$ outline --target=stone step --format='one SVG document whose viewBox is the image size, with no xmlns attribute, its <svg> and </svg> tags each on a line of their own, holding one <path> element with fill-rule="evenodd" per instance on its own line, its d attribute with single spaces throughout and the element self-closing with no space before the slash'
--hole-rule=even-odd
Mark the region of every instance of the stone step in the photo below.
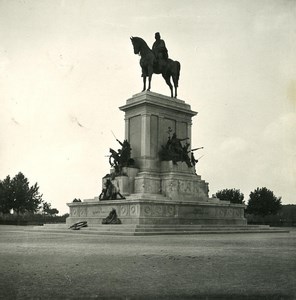
<svg viewBox="0 0 296 300">
<path fill-rule="evenodd" d="M 157 225 L 147 224 L 127 225 L 120 224 L 120 226 L 133 226 L 139 228 L 225 228 L 223 229 L 230 228 L 270 228 L 270 226 L 268 225 L 225 225 L 209 224 L 205 225 L 201 224 L 163 224 Z M 97 225 L 90 225 L 90 227 L 107 226 L 115 226 L 113 225 L 103 225 L 99 224 Z"/>
<path fill-rule="evenodd" d="M 288 230 L 268 229 L 269 230 L 264 229 L 260 229 L 256 230 L 257 229 L 253 229 L 249 230 L 229 230 L 225 231 L 209 230 L 201 231 L 203 230 L 191 231 L 166 231 L 154 232 L 156 231 L 150 232 L 135 232 L 134 234 L 135 236 L 150 235 L 179 235 L 186 234 L 190 235 L 195 234 L 233 234 L 244 233 L 242 234 L 249 233 L 286 233 L 290 232 Z"/>
<path fill-rule="evenodd" d="M 233 230 L 237 231 L 239 230 L 243 231 L 248 230 L 271 230 L 268 228 L 257 228 L 239 227 L 238 228 L 234 227 L 221 228 L 217 227 L 210 228 L 202 227 L 199 228 L 195 227 L 171 227 L 153 228 L 149 227 L 145 228 L 145 227 L 140 228 L 136 227 L 132 228 L 131 227 L 123 228 L 120 226 L 99 226 L 97 227 L 91 227 L 83 228 L 83 230 L 98 231 L 127 231 L 142 232 L 146 232 L 177 231 L 214 231 L 212 230 L 219 231 L 224 231 Z"/>
<path fill-rule="evenodd" d="M 233 226 L 201 225 L 179 225 L 181 226 L 173 225 L 124 225 L 120 224 L 108 225 L 100 225 L 81 228 L 80 230 L 72 230 L 68 229 L 69 226 L 65 224 L 47 224 L 44 226 L 36 226 L 30 230 L 37 231 L 55 232 L 64 233 L 81 233 L 99 235 L 124 235 L 128 236 L 161 235 L 169 235 L 192 234 L 220 234 L 243 233 L 285 233 L 290 232 L 286 229 L 269 227 L 268 225 Z"/>
<path fill-rule="evenodd" d="M 73 230 L 54 229 L 42 230 L 32 229 L 32 231 L 43 231 L 55 233 L 83 234 L 98 235 L 110 235 L 133 236 L 141 236 L 164 235 L 179 235 L 208 234 L 230 234 L 263 233 L 288 233 L 288 230 L 269 229 L 269 230 L 264 229 L 260 229 L 256 230 L 255 229 L 247 230 L 233 230 L 221 231 L 213 230 L 203 231 L 199 230 L 193 231 L 162 231 L 158 232 L 152 231 L 137 232 L 131 231 L 99 231 L 81 230 L 83 229 L 77 231 Z"/>
<path fill-rule="evenodd" d="M 111 224 L 113 225 L 107 224 L 91 224 L 83 229 L 96 230 L 102 228 L 108 228 L 116 230 L 125 230 L 129 229 L 133 230 L 138 229 L 138 230 L 143 229 L 149 229 L 154 230 L 165 229 L 169 230 L 174 229 L 188 229 L 186 228 L 193 229 L 234 229 L 232 228 L 239 229 L 266 228 L 270 228 L 269 225 L 185 225 L 179 224 L 181 225 L 173 224 L 161 225 L 139 224 Z M 60 228 L 68 229 L 70 225 L 64 224 L 44 224 L 43 227 L 46 228 Z"/>
<path fill-rule="evenodd" d="M 243 227 L 231 227 L 223 228 L 215 227 L 209 228 L 203 227 L 199 228 L 193 227 L 176 227 L 170 228 L 166 227 L 160 228 L 149 228 L 151 227 L 143 228 L 126 228 L 124 229 L 120 227 L 107 227 L 101 226 L 103 227 L 83 228 L 84 232 L 85 231 L 87 230 L 100 232 L 105 231 L 111 231 L 115 232 L 120 231 L 128 231 L 137 233 L 146 232 L 153 232 L 157 233 L 166 232 L 207 232 L 213 231 L 218 232 L 229 232 L 227 231 L 236 232 L 242 232 L 254 230 L 257 231 L 264 231 L 262 230 L 268 231 L 272 230 L 274 231 L 283 230 L 281 229 L 277 229 L 271 228 L 265 227 L 267 228 L 254 228 L 256 227 L 248 228 L 247 226 Z"/>
<path fill-rule="evenodd" d="M 45 224 L 42 226 L 34 226 L 34 228 L 37 227 L 37 228 L 39 227 L 43 228 L 41 227 L 46 228 L 57 228 L 61 229 L 62 228 L 66 229 L 69 228 L 69 227 L 70 226 L 65 223 L 57 223 L 55 224 Z"/>
</svg>

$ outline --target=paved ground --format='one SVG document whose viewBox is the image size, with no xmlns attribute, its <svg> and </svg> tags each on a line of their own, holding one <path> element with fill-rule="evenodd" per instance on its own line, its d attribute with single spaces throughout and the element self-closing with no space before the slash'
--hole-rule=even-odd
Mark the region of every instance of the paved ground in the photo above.
<svg viewBox="0 0 296 300">
<path fill-rule="evenodd" d="M 289 299 L 296 299 L 296 231 L 292 231 L 288 234 L 228 234 L 173 236 L 127 237 L 113 236 L 98 236 L 72 233 L 43 233 L 26 231 L 27 227 L 0 226 L 0 299 L 148 299 Z"/>
</svg>

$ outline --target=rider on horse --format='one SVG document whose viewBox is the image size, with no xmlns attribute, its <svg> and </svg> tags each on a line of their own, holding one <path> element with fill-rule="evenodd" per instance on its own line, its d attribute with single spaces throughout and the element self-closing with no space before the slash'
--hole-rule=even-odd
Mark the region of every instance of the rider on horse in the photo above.
<svg viewBox="0 0 296 300">
<path fill-rule="evenodd" d="M 156 40 L 151 51 L 147 44 L 142 38 L 138 37 L 130 37 L 131 41 L 133 45 L 134 54 L 139 54 L 141 57 L 140 61 L 140 65 L 142 69 L 143 85 L 143 91 L 150 91 L 151 85 L 152 74 L 161 74 L 169 87 L 171 92 L 171 97 L 177 98 L 177 93 L 178 83 L 180 75 L 180 70 L 181 66 L 179 62 L 168 58 L 168 53 L 163 40 L 161 40 L 159 33 L 155 33 L 155 38 Z M 175 90 L 175 94 L 173 91 L 173 86 L 170 80 L 171 80 L 172 78 Z M 148 88 L 146 88 L 146 80 L 148 77 Z"/>
<path fill-rule="evenodd" d="M 159 32 L 158 32 L 156 33 L 155 34 L 155 41 L 152 47 L 152 50 L 155 55 L 156 58 L 156 62 L 159 68 L 160 67 L 168 60 L 168 51 L 165 44 L 164 40 L 162 40 Z"/>
</svg>

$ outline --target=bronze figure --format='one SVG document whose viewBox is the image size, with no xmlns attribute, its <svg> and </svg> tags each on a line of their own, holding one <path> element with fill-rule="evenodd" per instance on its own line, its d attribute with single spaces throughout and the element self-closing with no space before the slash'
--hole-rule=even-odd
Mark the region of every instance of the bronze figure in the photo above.
<svg viewBox="0 0 296 300">
<path fill-rule="evenodd" d="M 117 214 L 116 209 L 112 208 L 112 209 L 107 217 L 102 220 L 102 224 L 121 224 L 121 220 L 118 218 Z"/>
<path fill-rule="evenodd" d="M 110 153 L 109 158 L 109 162 L 110 166 L 114 168 L 115 170 L 116 175 L 122 175 L 122 168 L 125 167 L 133 166 L 134 165 L 134 161 L 131 157 L 131 149 L 132 151 L 130 144 L 126 139 L 122 142 L 121 142 L 117 139 L 116 139 L 118 143 L 123 147 L 117 151 L 116 151 L 111 148 L 109 149 Z"/>
<path fill-rule="evenodd" d="M 177 138 L 177 136 L 175 132 L 172 137 L 172 139 L 169 135 L 167 142 L 165 146 L 162 146 L 162 148 L 159 153 L 161 162 L 162 161 L 169 161 L 171 160 L 176 166 L 177 162 L 184 162 L 186 163 L 188 167 L 192 167 L 191 161 L 189 156 L 188 155 L 189 152 L 188 149 L 190 145 L 187 141 L 183 146 L 181 142 L 189 139 L 190 138 L 185 138 L 181 139 Z"/>
<path fill-rule="evenodd" d="M 135 54 L 139 54 L 141 57 L 140 61 L 140 65 L 142 69 L 143 85 L 143 91 L 147 90 L 146 89 L 146 79 L 148 76 L 148 87 L 147 91 L 150 91 L 151 87 L 151 79 L 153 73 L 157 74 L 161 74 L 170 88 L 171 93 L 171 97 L 177 97 L 177 91 L 181 65 L 178 61 L 174 61 L 168 58 L 167 50 L 164 41 L 160 39 L 159 33 L 156 33 L 155 36 L 156 40 L 153 46 L 153 50 L 150 49 L 147 44 L 142 38 L 138 37 L 132 37 L 130 38 L 132 42 Z M 175 95 L 173 92 L 173 87 L 170 78 L 172 77 L 173 82 L 175 90 Z"/>
</svg>

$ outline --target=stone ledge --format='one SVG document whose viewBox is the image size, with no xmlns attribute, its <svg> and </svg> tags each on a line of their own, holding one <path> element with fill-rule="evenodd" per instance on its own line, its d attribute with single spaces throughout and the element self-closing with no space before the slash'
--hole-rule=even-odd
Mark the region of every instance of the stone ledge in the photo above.
<svg viewBox="0 0 296 300">
<path fill-rule="evenodd" d="M 93 205 L 105 205 L 133 203 L 134 204 L 140 204 L 144 202 L 156 204 L 161 204 L 180 205 L 178 204 L 187 205 L 210 206 L 217 207 L 226 207 L 245 208 L 245 204 L 233 204 L 228 201 L 223 201 L 216 198 L 209 198 L 209 201 L 198 202 L 196 201 L 185 201 L 171 200 L 159 194 L 133 194 L 126 197 L 126 199 L 110 200 L 103 200 L 87 199 L 82 202 L 67 203 L 67 206 L 71 207 L 75 207 Z"/>
<path fill-rule="evenodd" d="M 119 107 L 120 110 L 125 111 L 130 108 L 133 107 L 145 104 L 148 104 L 154 106 L 161 107 L 166 109 L 175 110 L 179 112 L 184 112 L 189 115 L 194 116 L 198 113 L 196 112 L 191 110 L 191 106 L 190 105 L 185 103 L 185 101 L 173 98 L 159 94 L 145 91 L 145 92 L 140 93 L 135 95 L 131 98 L 126 101 L 126 105 Z"/>
</svg>

